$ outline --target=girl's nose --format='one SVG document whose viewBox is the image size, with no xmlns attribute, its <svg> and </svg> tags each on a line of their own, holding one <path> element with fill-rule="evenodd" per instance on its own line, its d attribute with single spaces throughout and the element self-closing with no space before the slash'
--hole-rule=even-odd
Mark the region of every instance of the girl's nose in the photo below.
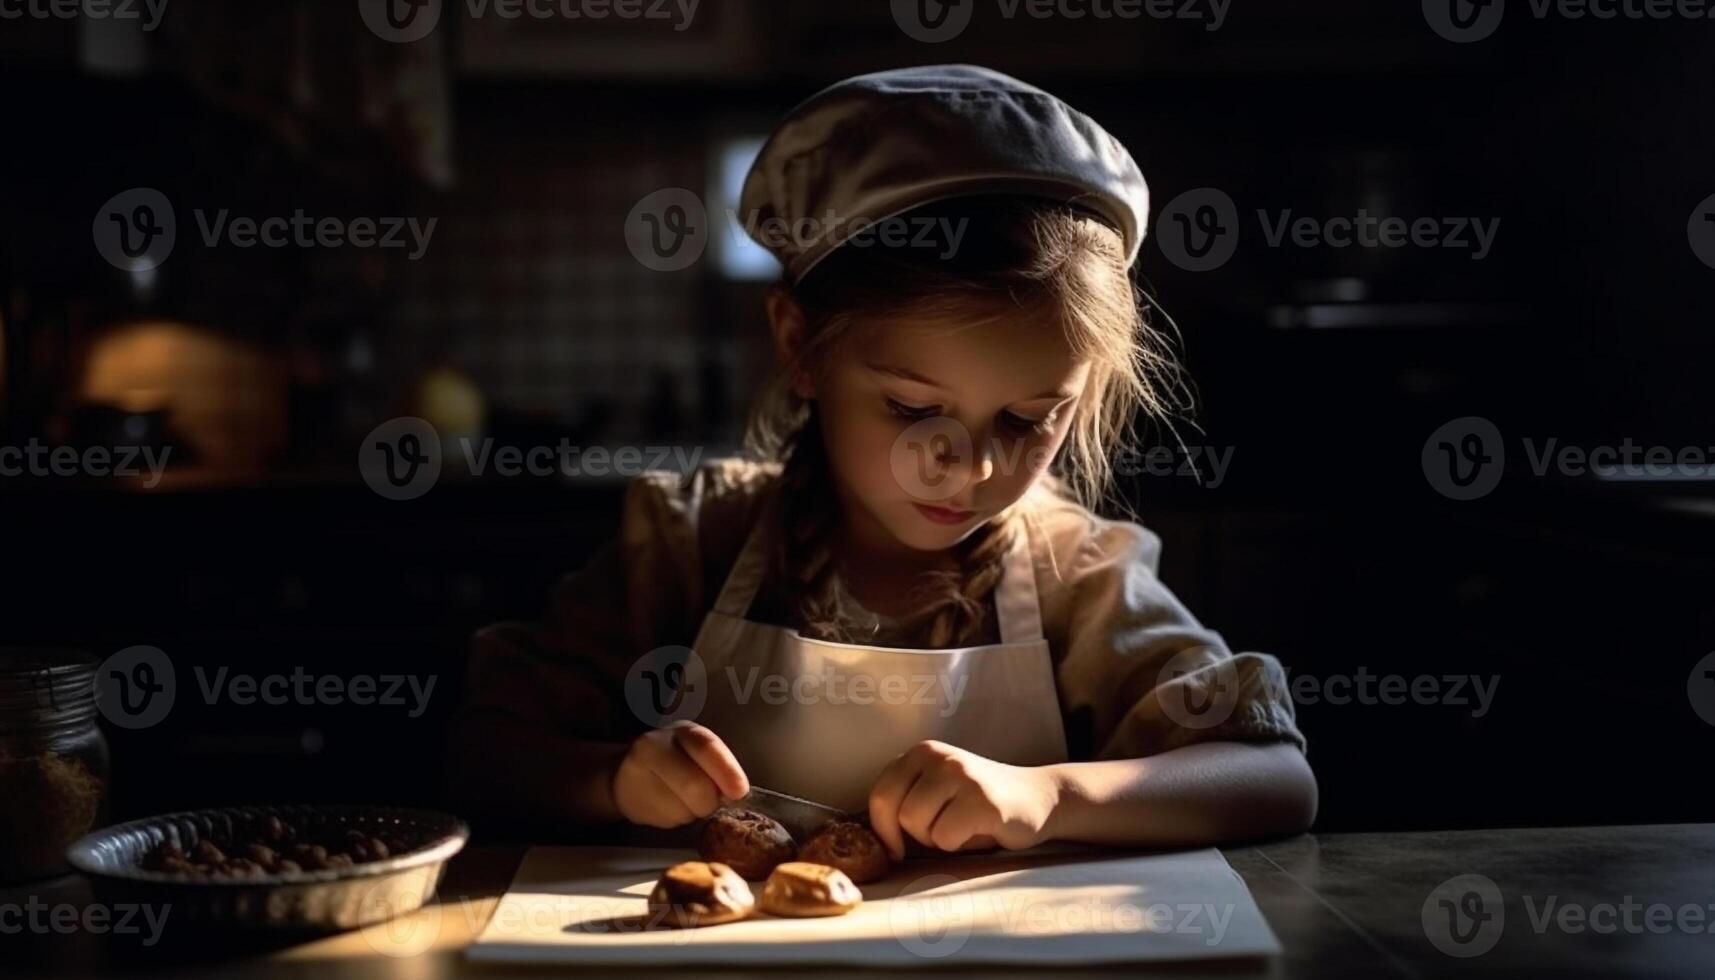
<svg viewBox="0 0 1715 980">
<path fill-rule="evenodd" d="M 995 474 L 995 447 L 991 438 L 985 438 L 974 443 L 974 454 L 972 478 L 972 482 L 979 484 L 986 482 Z"/>
<path fill-rule="evenodd" d="M 942 457 L 942 463 L 950 469 L 967 468 L 966 478 L 961 481 L 961 485 L 981 484 L 992 478 L 996 469 L 996 445 L 991 433 L 978 429 L 967 429 L 969 440 L 968 444 L 953 449 Z"/>
</svg>

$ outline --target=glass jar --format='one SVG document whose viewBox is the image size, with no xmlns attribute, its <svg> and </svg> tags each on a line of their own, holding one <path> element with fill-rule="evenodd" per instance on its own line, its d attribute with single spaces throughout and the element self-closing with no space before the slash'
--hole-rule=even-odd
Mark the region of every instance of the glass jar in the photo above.
<svg viewBox="0 0 1715 980">
<path fill-rule="evenodd" d="M 0 883 L 18 882 L 64 872 L 66 846 L 107 821 L 109 799 L 109 749 L 97 722 L 95 659 L 76 652 L 0 648 Z"/>
</svg>

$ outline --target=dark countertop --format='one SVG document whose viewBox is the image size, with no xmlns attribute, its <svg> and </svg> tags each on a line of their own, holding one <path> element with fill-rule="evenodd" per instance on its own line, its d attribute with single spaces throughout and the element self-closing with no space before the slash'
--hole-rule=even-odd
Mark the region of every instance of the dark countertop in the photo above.
<svg viewBox="0 0 1715 980">
<path fill-rule="evenodd" d="M 1280 960 L 1152 969 L 1146 975 L 1317 978 L 1484 976 L 1707 978 L 1715 973 L 1715 890 L 1715 825 L 1687 825 L 1311 835 L 1260 845 L 1224 849 L 1286 949 Z M 193 959 L 183 950 L 119 953 L 82 934 L 5 936 L 41 977 L 122 974 L 222 978 L 240 975 L 265 980 L 312 977 L 414 980 L 483 975 L 564 975 L 571 970 L 479 967 L 464 960 L 462 950 L 485 925 L 523 852 L 519 847 L 478 846 L 456 858 L 442 887 L 442 904 L 389 924 L 269 951 L 201 950 Z M 1438 892 L 1444 882 L 1467 875 L 1483 875 L 1499 891 L 1501 912 L 1456 951 L 1473 952 L 1493 938 L 1492 949 L 1464 958 L 1443 953 L 1429 938 L 1433 931 L 1452 944 L 1438 898 L 1466 902 L 1464 887 Z M 0 903 L 88 901 L 82 881 L 69 878 L 0 892 Z M 1136 976 L 1139 969 L 1079 970 L 1080 975 Z M 960 973 L 954 965 L 937 976 Z"/>
</svg>

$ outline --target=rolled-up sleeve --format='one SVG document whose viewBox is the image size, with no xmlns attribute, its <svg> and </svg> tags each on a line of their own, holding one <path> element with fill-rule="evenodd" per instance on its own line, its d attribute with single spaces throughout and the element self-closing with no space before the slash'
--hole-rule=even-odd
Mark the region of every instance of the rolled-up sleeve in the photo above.
<svg viewBox="0 0 1715 980">
<path fill-rule="evenodd" d="M 1304 749 L 1282 666 L 1272 655 L 1252 652 L 1232 653 L 1218 633 L 1204 628 L 1157 577 L 1159 538 L 1141 526 L 1130 522 L 1098 521 L 1066 569 L 1067 613 L 1063 656 L 1058 659 L 1056 679 L 1068 718 L 1070 742 L 1083 745 L 1094 759 L 1140 758 L 1201 741 L 1288 741 Z"/>
</svg>

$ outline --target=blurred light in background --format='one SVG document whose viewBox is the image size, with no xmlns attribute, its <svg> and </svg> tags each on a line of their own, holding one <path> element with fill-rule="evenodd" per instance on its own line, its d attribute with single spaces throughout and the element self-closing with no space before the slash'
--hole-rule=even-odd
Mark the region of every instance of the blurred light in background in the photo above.
<svg viewBox="0 0 1715 980">
<path fill-rule="evenodd" d="M 181 323 L 157 320 L 119 327 L 93 342 L 79 394 L 87 404 L 110 407 L 131 415 L 162 414 L 174 441 L 191 450 L 199 467 L 228 471 L 254 472 L 279 455 L 287 440 L 287 379 L 278 361 L 254 345 Z"/>
<path fill-rule="evenodd" d="M 716 168 L 708 198 L 708 219 L 713 225 L 714 246 L 719 269 L 725 279 L 737 281 L 769 281 L 780 276 L 781 267 L 771 254 L 751 240 L 745 232 L 746 216 L 739 213 L 739 201 L 744 180 L 766 137 L 754 136 L 728 140 L 719 145 L 716 156 Z"/>
<path fill-rule="evenodd" d="M 154 267 L 145 269 L 135 269 L 128 272 L 132 280 L 135 295 L 141 299 L 146 299 L 151 296 L 157 277 L 157 271 Z"/>
<path fill-rule="evenodd" d="M 486 414 L 486 401 L 478 385 L 466 372 L 454 366 L 440 365 L 427 370 L 418 378 L 411 395 L 410 412 L 432 424 L 442 440 L 479 439 L 484 433 Z"/>
</svg>

